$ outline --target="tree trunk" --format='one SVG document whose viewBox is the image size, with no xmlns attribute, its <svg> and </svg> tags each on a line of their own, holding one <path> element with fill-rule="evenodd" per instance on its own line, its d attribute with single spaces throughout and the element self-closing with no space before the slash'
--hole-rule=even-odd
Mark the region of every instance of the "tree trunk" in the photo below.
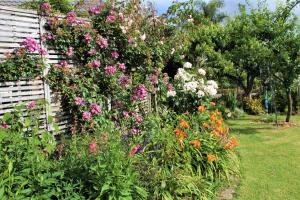
<svg viewBox="0 0 300 200">
<path fill-rule="evenodd" d="M 250 97 L 251 95 L 251 93 L 253 89 L 255 77 L 251 76 L 248 75 L 247 78 L 246 87 L 244 89 L 244 96 L 246 97 Z"/>
<path fill-rule="evenodd" d="M 287 92 L 288 109 L 286 117 L 286 122 L 290 122 L 290 121 L 292 114 L 292 109 L 293 103 L 291 91 L 292 90 L 288 89 Z"/>
</svg>

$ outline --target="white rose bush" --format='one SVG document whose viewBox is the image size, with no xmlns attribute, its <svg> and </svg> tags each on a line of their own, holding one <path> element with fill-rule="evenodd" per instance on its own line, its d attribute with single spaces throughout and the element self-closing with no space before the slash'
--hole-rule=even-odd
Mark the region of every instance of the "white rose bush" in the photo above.
<svg viewBox="0 0 300 200">
<path fill-rule="evenodd" d="M 168 96 L 172 98 L 174 106 L 178 112 L 185 110 L 192 110 L 198 105 L 202 102 L 216 97 L 217 93 L 218 85 L 216 81 L 212 80 L 207 80 L 206 76 L 206 72 L 204 68 L 195 67 L 189 62 L 184 62 L 183 67 L 178 69 L 176 74 L 174 78 L 174 84 L 176 92 Z"/>
</svg>

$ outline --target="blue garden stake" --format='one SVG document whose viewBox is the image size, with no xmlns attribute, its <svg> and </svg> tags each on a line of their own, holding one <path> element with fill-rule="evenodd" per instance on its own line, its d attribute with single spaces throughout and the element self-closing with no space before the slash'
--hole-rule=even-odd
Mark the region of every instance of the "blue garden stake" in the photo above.
<svg viewBox="0 0 300 200">
<path fill-rule="evenodd" d="M 266 112 L 268 113 L 269 107 L 269 103 L 267 91 L 266 91 L 264 100 L 264 104 Z"/>
</svg>

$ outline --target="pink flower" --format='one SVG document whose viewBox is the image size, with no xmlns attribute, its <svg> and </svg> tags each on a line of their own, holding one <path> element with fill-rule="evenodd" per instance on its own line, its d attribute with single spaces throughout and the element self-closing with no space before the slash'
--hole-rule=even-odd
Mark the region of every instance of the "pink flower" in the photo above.
<svg viewBox="0 0 300 200">
<path fill-rule="evenodd" d="M 75 24 L 77 22 L 77 18 L 76 20 L 77 16 L 76 13 L 74 11 L 70 11 L 72 12 L 67 13 L 67 18 L 66 19 L 68 24 L 71 25 Z"/>
<path fill-rule="evenodd" d="M 107 39 L 102 37 L 103 36 L 98 35 L 96 39 L 96 43 L 101 47 L 99 48 L 106 49 L 108 46 L 108 40 Z"/>
<path fill-rule="evenodd" d="M 75 103 L 77 106 L 81 106 L 85 105 L 86 101 L 85 103 L 85 100 L 79 97 L 76 97 L 75 99 Z"/>
<path fill-rule="evenodd" d="M 149 77 L 149 81 L 150 81 L 152 85 L 154 85 L 158 84 L 158 78 L 155 74 L 151 74 Z"/>
<path fill-rule="evenodd" d="M 132 100 L 143 100 L 147 97 L 148 93 L 146 87 L 143 85 L 145 84 L 141 84 L 137 86 L 134 90 L 134 96 L 133 94 Z"/>
<path fill-rule="evenodd" d="M 129 118 L 129 113 L 127 111 L 123 111 L 122 113 L 125 118 Z"/>
<path fill-rule="evenodd" d="M 87 44 L 89 44 L 92 38 L 90 34 L 91 33 L 86 33 L 84 36 L 84 37 L 83 41 Z"/>
<path fill-rule="evenodd" d="M 129 35 L 128 42 L 129 44 L 133 44 L 134 42 L 134 38 L 130 36 Z"/>
<path fill-rule="evenodd" d="M 34 109 L 38 106 L 37 105 L 36 101 L 31 101 L 26 104 L 27 109 L 33 110 Z"/>
<path fill-rule="evenodd" d="M 143 117 L 137 113 L 134 113 L 132 114 L 135 119 L 136 123 L 138 123 L 139 124 L 143 122 Z"/>
<path fill-rule="evenodd" d="M 97 141 L 95 138 L 89 145 L 88 153 L 91 154 L 96 154 L 98 152 L 98 148 Z"/>
<path fill-rule="evenodd" d="M 116 16 L 114 15 L 109 15 L 108 17 L 107 15 L 106 22 L 110 23 L 114 23 L 116 20 Z"/>
<path fill-rule="evenodd" d="M 36 40 L 35 41 L 32 37 L 28 37 L 20 44 L 25 47 L 25 50 L 26 48 L 29 52 L 33 52 L 36 51 L 40 48 Z"/>
<path fill-rule="evenodd" d="M 97 52 L 95 48 L 93 48 L 89 50 L 88 53 L 90 56 L 96 55 Z"/>
<path fill-rule="evenodd" d="M 45 2 L 41 4 L 40 7 L 42 13 L 47 16 L 48 15 L 51 13 L 51 5 L 47 2 Z"/>
<path fill-rule="evenodd" d="M 70 57 L 72 57 L 74 54 L 74 48 L 73 47 L 69 47 L 67 52 L 67 56 Z"/>
<path fill-rule="evenodd" d="M 40 50 L 38 50 L 41 55 L 47 55 L 47 53 L 48 53 L 46 49 L 40 48 L 38 49 Z"/>
<path fill-rule="evenodd" d="M 123 87 L 125 87 L 129 84 L 130 80 L 128 76 L 124 75 L 122 75 L 118 80 L 119 84 Z"/>
<path fill-rule="evenodd" d="M 137 154 L 140 150 L 141 149 L 141 145 L 138 144 L 134 146 L 130 153 L 130 157 L 132 157 Z"/>
<path fill-rule="evenodd" d="M 94 15 L 93 14 L 95 15 L 100 14 L 100 8 L 98 6 L 94 6 L 90 8 L 89 11 L 90 15 Z"/>
<path fill-rule="evenodd" d="M 126 69 L 126 67 L 124 63 L 122 63 L 118 65 L 118 67 L 121 71 L 125 71 Z"/>
<path fill-rule="evenodd" d="M 119 53 L 117 51 L 113 51 L 111 54 L 112 58 L 116 59 L 119 58 Z"/>
<path fill-rule="evenodd" d="M 89 112 L 83 112 L 82 117 L 83 120 L 86 121 L 90 121 L 92 118 L 92 114 Z"/>
<path fill-rule="evenodd" d="M 3 122 L 0 127 L 4 129 L 8 129 L 9 127 L 9 125 Z"/>
<path fill-rule="evenodd" d="M 68 65 L 67 61 L 63 60 L 65 61 L 61 61 L 57 64 L 54 64 L 54 67 L 61 68 L 66 67 Z"/>
<path fill-rule="evenodd" d="M 47 24 L 51 26 L 55 24 L 58 20 L 57 18 L 51 17 L 52 18 L 48 18 L 47 23 Z"/>
<path fill-rule="evenodd" d="M 94 103 L 90 105 L 91 113 L 96 114 L 100 114 L 102 111 L 100 106 Z"/>
<path fill-rule="evenodd" d="M 115 74 L 116 73 L 116 69 L 115 66 L 108 66 L 106 67 L 105 68 L 105 74 L 109 76 L 111 76 Z"/>
<path fill-rule="evenodd" d="M 101 63 L 99 60 L 95 60 L 92 62 L 92 66 L 96 68 L 100 67 Z"/>
</svg>

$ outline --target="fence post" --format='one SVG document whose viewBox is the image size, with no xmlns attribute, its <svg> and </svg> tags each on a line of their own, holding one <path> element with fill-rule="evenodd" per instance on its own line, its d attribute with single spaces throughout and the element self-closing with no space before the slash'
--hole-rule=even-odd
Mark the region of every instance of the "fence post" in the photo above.
<svg viewBox="0 0 300 200">
<path fill-rule="evenodd" d="M 44 77 L 48 74 L 50 67 L 51 66 L 47 63 L 48 59 L 48 51 L 46 55 L 41 55 L 46 65 L 46 67 L 44 71 L 43 72 L 43 77 L 44 93 L 44 97 L 46 102 L 47 102 L 45 110 L 46 114 L 46 121 L 45 121 L 47 128 L 48 131 L 51 131 L 52 129 L 51 123 L 49 123 L 49 117 L 54 116 L 52 115 L 51 106 L 51 92 L 50 87 L 47 81 Z M 40 46 L 42 49 L 46 49 L 43 43 L 42 38 L 43 34 L 45 33 L 44 26 L 46 23 L 46 19 L 40 15 L 39 18 L 39 23 L 40 41 Z"/>
</svg>

